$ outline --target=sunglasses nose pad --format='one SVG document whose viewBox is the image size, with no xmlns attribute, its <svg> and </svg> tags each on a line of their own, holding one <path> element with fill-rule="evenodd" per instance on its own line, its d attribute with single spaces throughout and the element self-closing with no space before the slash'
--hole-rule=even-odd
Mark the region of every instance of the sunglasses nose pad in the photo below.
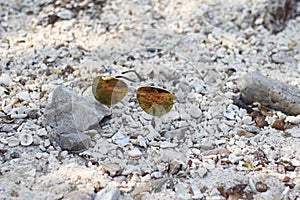
<svg viewBox="0 0 300 200">
<path fill-rule="evenodd" d="M 113 88 L 112 86 L 112 92 L 110 98 L 110 99 L 111 104 L 109 105 L 113 105 L 119 102 L 125 97 L 128 92 L 128 87 L 126 83 L 124 81 L 120 80 L 119 81 L 118 80 Z"/>
</svg>

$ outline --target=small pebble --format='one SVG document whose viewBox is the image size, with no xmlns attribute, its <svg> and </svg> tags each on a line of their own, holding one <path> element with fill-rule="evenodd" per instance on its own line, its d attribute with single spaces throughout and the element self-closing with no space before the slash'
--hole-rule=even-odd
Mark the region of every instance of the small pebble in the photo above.
<svg viewBox="0 0 300 200">
<path fill-rule="evenodd" d="M 242 119 L 242 123 L 248 125 L 252 124 L 253 122 L 252 117 L 250 116 L 244 116 Z"/>
<path fill-rule="evenodd" d="M 255 191 L 256 189 L 254 182 L 252 178 L 249 178 L 249 186 L 252 191 Z"/>
<path fill-rule="evenodd" d="M 198 168 L 197 173 L 201 179 L 202 178 L 208 173 L 208 170 L 205 168 L 203 167 L 199 167 L 201 168 Z"/>
<path fill-rule="evenodd" d="M 280 119 L 277 119 L 273 122 L 272 127 L 273 128 L 277 129 L 278 130 L 284 130 L 285 128 L 285 123 L 283 119 L 282 118 L 278 118 Z"/>
<path fill-rule="evenodd" d="M 278 53 L 274 54 L 273 53 L 272 57 L 271 57 L 273 62 L 275 63 L 282 64 L 286 62 L 286 57 L 288 56 L 281 52 Z"/>
<path fill-rule="evenodd" d="M 245 146 L 245 142 L 241 140 L 239 140 L 234 143 L 241 148 L 244 148 Z"/>
<path fill-rule="evenodd" d="M 46 148 L 50 146 L 50 140 L 48 139 L 47 138 L 44 142 L 44 147 L 46 147 Z"/>
<path fill-rule="evenodd" d="M 260 181 L 258 182 L 256 182 L 255 186 L 257 191 L 260 192 L 266 192 L 268 190 L 268 186 L 264 183 Z"/>
<path fill-rule="evenodd" d="M 297 159 L 295 158 L 291 160 L 291 163 L 293 166 L 300 167 L 300 160 Z"/>
<path fill-rule="evenodd" d="M 2 85 L 9 86 L 13 80 L 12 79 L 10 75 L 6 74 L 2 73 L 4 74 L 1 74 L 0 79 L 0 85 Z"/>
<path fill-rule="evenodd" d="M 124 146 L 129 143 L 129 138 L 124 135 L 121 131 L 119 131 L 112 137 L 112 141 L 116 144 L 120 146 Z"/>
<path fill-rule="evenodd" d="M 196 184 L 191 184 L 191 188 L 193 193 L 193 197 L 191 198 L 196 199 L 203 199 L 204 196 L 201 191 Z"/>
<path fill-rule="evenodd" d="M 300 115 L 296 116 L 287 116 L 285 120 L 287 122 L 294 124 L 299 124 L 300 122 Z"/>
<path fill-rule="evenodd" d="M 146 148 L 147 146 L 147 142 L 145 138 L 140 135 L 139 135 L 137 139 L 138 143 L 139 146 L 144 147 Z"/>
<path fill-rule="evenodd" d="M 248 125 L 243 125 L 242 127 L 247 131 L 251 133 L 257 133 L 261 130 L 257 127 Z"/>
<path fill-rule="evenodd" d="M 33 144 L 36 145 L 40 145 L 42 141 L 42 140 L 39 136 L 35 135 L 33 137 Z"/>
<path fill-rule="evenodd" d="M 152 120 L 153 117 L 150 115 L 144 112 L 140 115 L 144 118 L 144 119 L 149 121 Z"/>
<path fill-rule="evenodd" d="M 23 92 L 19 92 L 17 95 L 18 98 L 23 101 L 30 100 L 30 93 L 29 95 L 28 91 L 21 91 Z"/>
<path fill-rule="evenodd" d="M 287 171 L 294 171 L 296 167 L 294 166 L 289 166 L 291 165 L 285 167 L 286 172 Z"/>
<path fill-rule="evenodd" d="M 156 172 L 158 171 L 154 172 L 151 174 L 151 177 L 158 179 L 158 178 L 162 178 L 163 176 L 161 172 Z"/>
<path fill-rule="evenodd" d="M 134 159 L 139 157 L 142 156 L 142 152 L 137 148 L 134 149 L 129 151 L 128 150 L 128 155 L 132 158 Z"/>
<path fill-rule="evenodd" d="M 198 105 L 192 105 L 190 108 L 189 113 L 191 116 L 191 117 L 196 119 L 201 117 L 202 113 L 202 112 Z"/>
<path fill-rule="evenodd" d="M 291 136 L 296 138 L 300 138 L 300 128 L 296 127 L 293 128 L 288 130 L 287 132 L 291 134 Z"/>
<path fill-rule="evenodd" d="M 225 139 L 219 139 L 221 140 L 217 140 L 216 139 L 215 144 L 218 146 L 222 144 L 226 144 L 227 140 Z"/>
<path fill-rule="evenodd" d="M 4 136 L 0 138 L 0 142 L 3 144 L 8 144 L 8 142 L 6 138 L 3 138 Z"/>
<path fill-rule="evenodd" d="M 117 172 L 121 170 L 121 168 L 118 164 L 114 163 L 106 163 L 102 165 L 102 169 L 104 172 L 108 172 L 110 175 L 111 176 L 115 176 Z"/>
<path fill-rule="evenodd" d="M 34 177 L 36 174 L 36 169 L 31 169 L 30 171 L 26 171 L 24 174 L 28 176 Z"/>
<path fill-rule="evenodd" d="M 179 144 L 175 143 L 172 143 L 167 141 L 163 141 L 160 145 L 161 148 L 172 148 L 177 146 Z"/>
<path fill-rule="evenodd" d="M 12 114 L 9 116 L 13 119 L 23 119 L 27 117 L 27 114 Z"/>
<path fill-rule="evenodd" d="M 286 176 L 285 176 L 282 181 L 285 182 L 289 182 L 290 181 L 290 177 Z"/>
<path fill-rule="evenodd" d="M 11 112 L 12 108 L 12 106 L 13 105 L 9 104 L 5 106 L 2 106 L 2 109 L 4 113 L 8 113 Z"/>
<path fill-rule="evenodd" d="M 262 18 L 257 18 L 254 23 L 256 24 L 254 25 L 261 25 L 264 21 L 264 19 Z"/>
<path fill-rule="evenodd" d="M 68 154 L 68 151 L 64 151 L 66 150 L 62 151 L 61 150 L 61 155 L 64 159 Z"/>
<path fill-rule="evenodd" d="M 48 134 L 45 128 L 42 128 L 37 130 L 37 135 L 42 137 L 43 136 L 47 136 Z"/>
<path fill-rule="evenodd" d="M 14 151 L 13 151 L 10 155 L 10 157 L 13 159 L 22 157 L 21 156 L 18 152 Z"/>
<path fill-rule="evenodd" d="M 290 187 L 286 187 L 282 193 L 282 197 L 283 196 L 289 195 L 288 194 L 290 190 Z"/>
<path fill-rule="evenodd" d="M 225 113 L 223 113 L 226 118 L 231 120 L 235 120 L 236 111 L 235 113 L 236 109 L 237 111 L 237 106 L 230 104 L 224 112 Z"/>
<path fill-rule="evenodd" d="M 6 114 L 4 114 L 4 113 L 0 111 L 0 118 L 2 118 L 6 116 Z"/>
<path fill-rule="evenodd" d="M 187 185 L 183 183 L 179 183 L 175 185 L 176 198 L 177 197 L 179 199 L 190 199 L 189 187 L 187 187 Z"/>
<path fill-rule="evenodd" d="M 26 113 L 28 117 L 32 119 L 37 119 L 39 116 L 38 110 L 36 109 L 27 109 L 29 110 L 25 110 L 25 115 Z"/>
<path fill-rule="evenodd" d="M 63 10 L 61 10 L 61 11 L 57 13 L 57 15 L 59 18 L 67 20 L 72 18 L 73 14 L 72 11 L 65 9 Z"/>
</svg>

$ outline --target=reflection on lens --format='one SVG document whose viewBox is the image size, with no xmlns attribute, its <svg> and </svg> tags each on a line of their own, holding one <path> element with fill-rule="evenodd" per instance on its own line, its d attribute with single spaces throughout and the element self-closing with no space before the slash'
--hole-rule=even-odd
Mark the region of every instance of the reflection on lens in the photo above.
<svg viewBox="0 0 300 200">
<path fill-rule="evenodd" d="M 144 86 L 146 87 L 142 87 L 138 88 L 136 93 L 138 102 L 141 108 L 146 112 L 151 115 L 156 116 L 161 116 L 167 113 L 171 110 L 174 103 L 174 98 L 172 94 L 168 91 L 164 89 L 159 88 L 150 86 Z"/>
</svg>

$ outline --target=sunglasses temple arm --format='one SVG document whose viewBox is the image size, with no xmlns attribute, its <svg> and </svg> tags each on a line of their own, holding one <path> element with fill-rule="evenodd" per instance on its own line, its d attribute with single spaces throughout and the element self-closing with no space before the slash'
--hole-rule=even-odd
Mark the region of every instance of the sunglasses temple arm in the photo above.
<svg viewBox="0 0 300 200">
<path fill-rule="evenodd" d="M 132 82 L 136 82 L 136 81 L 131 79 L 127 77 L 121 76 L 116 76 L 116 78 L 122 78 Z"/>
<path fill-rule="evenodd" d="M 124 74 L 131 72 L 135 73 L 135 74 L 138 78 L 140 81 L 144 81 L 147 80 L 143 78 L 134 70 L 129 70 L 121 73 Z"/>
</svg>

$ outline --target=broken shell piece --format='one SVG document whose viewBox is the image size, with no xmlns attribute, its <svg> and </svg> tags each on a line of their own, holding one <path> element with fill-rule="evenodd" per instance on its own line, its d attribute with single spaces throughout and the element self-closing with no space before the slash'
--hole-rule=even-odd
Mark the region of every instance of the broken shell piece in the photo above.
<svg viewBox="0 0 300 200">
<path fill-rule="evenodd" d="M 19 145 L 19 139 L 13 136 L 8 138 L 7 137 L 7 142 L 9 147 L 14 147 Z"/>
<path fill-rule="evenodd" d="M 230 104 L 224 112 L 225 113 L 223 113 L 226 118 L 229 119 L 234 120 L 235 118 L 236 112 L 238 109 L 238 107 L 232 104 Z"/>
<path fill-rule="evenodd" d="M 33 140 L 33 138 L 31 134 L 27 133 L 23 133 L 19 135 L 19 139 L 20 141 L 22 146 L 30 146 L 28 145 L 32 144 Z"/>
</svg>

